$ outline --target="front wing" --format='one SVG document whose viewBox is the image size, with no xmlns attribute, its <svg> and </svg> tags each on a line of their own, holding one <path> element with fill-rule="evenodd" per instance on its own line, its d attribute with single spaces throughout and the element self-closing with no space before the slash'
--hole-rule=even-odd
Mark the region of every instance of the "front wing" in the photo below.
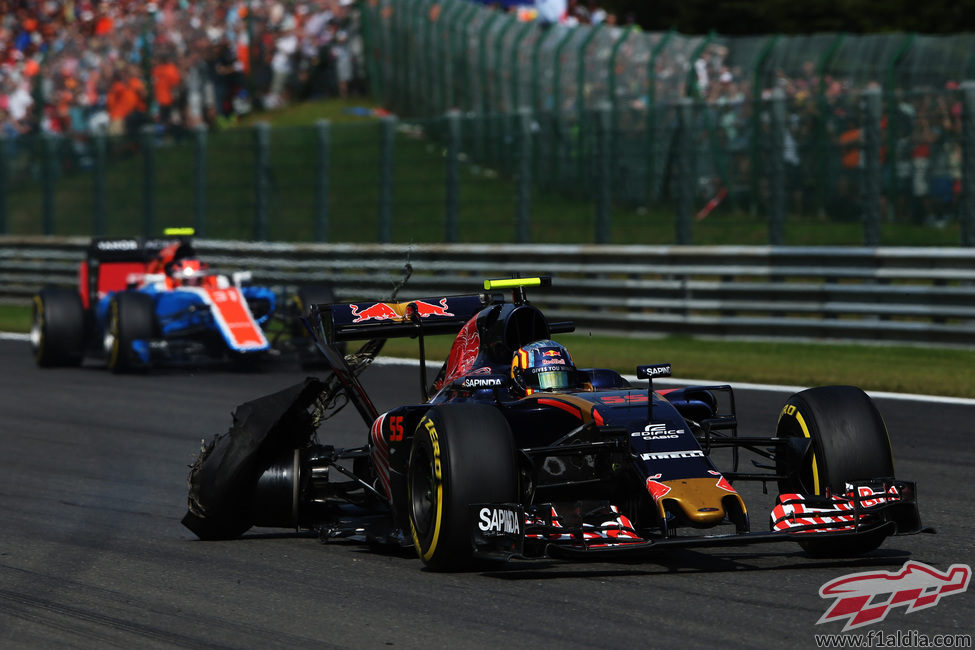
<svg viewBox="0 0 975 650">
<path fill-rule="evenodd" d="M 875 535 L 901 535 L 922 532 L 913 482 L 879 479 L 848 484 L 845 495 L 814 497 L 793 494 L 779 495 L 771 515 L 771 530 L 766 532 L 742 532 L 722 534 L 654 537 L 640 534 L 627 517 L 612 505 L 586 514 L 585 522 L 568 524 L 571 517 L 562 516 L 553 504 L 540 504 L 525 508 L 518 504 L 475 504 L 471 506 L 472 542 L 476 555 L 487 558 L 504 559 L 548 557 L 568 559 L 637 557 L 668 548 L 716 547 L 787 541 L 794 542 Z"/>
</svg>

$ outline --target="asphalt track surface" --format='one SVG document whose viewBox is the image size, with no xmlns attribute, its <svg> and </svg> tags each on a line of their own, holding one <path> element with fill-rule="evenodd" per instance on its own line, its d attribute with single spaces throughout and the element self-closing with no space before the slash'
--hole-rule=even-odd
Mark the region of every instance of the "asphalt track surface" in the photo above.
<svg viewBox="0 0 975 650">
<path fill-rule="evenodd" d="M 427 572 L 411 554 L 381 552 L 348 542 L 321 544 L 315 536 L 287 531 L 252 530 L 240 540 L 202 543 L 178 523 L 185 510 L 187 468 L 205 438 L 226 431 L 235 405 L 299 382 L 306 374 L 295 366 L 241 374 L 219 369 L 114 376 L 92 363 L 80 369 L 37 370 L 23 341 L 1 340 L 0 357 L 0 648 L 182 647 L 245 648 L 298 647 L 521 647 L 544 648 L 661 647 L 815 647 L 814 634 L 841 632 L 841 623 L 816 624 L 831 602 L 818 596 L 823 583 L 853 572 L 898 569 L 910 558 L 944 571 L 952 564 L 973 562 L 975 453 L 972 404 L 878 398 L 890 431 L 899 476 L 918 481 L 922 518 L 938 534 L 895 537 L 869 556 L 854 560 L 811 559 L 790 543 L 666 552 L 640 563 L 527 563 L 485 572 L 442 574 Z M 893 608 L 884 621 L 857 631 L 916 631 L 924 635 L 973 633 L 974 589 L 917 612 Z M 749 389 L 736 393 L 742 435 L 768 435 L 786 395 L 779 391 Z M 363 376 L 380 409 L 418 398 L 416 369 L 380 365 Z M 320 439 L 342 446 L 360 445 L 366 433 L 351 407 L 330 422 Z M 762 529 L 770 500 L 757 485 L 739 483 L 756 529 Z"/>
</svg>

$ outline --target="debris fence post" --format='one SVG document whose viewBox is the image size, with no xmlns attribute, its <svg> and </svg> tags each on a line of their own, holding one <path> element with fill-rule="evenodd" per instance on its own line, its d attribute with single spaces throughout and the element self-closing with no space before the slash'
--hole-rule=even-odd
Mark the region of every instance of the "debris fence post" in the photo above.
<svg viewBox="0 0 975 650">
<path fill-rule="evenodd" d="M 322 119 L 315 122 L 316 158 L 316 166 L 314 182 L 314 236 L 316 242 L 327 242 L 329 237 L 329 203 L 330 183 L 329 185 L 331 146 L 331 123 L 327 120 Z"/>
<path fill-rule="evenodd" d="M 445 116 L 446 130 L 445 163 L 445 242 L 454 243 L 459 240 L 459 208 L 460 180 L 461 118 L 460 112 L 456 110 L 447 111 Z"/>
<path fill-rule="evenodd" d="M 207 215 L 206 211 L 207 195 L 207 166 L 206 162 L 208 142 L 206 125 L 197 125 L 194 130 L 194 222 L 195 234 L 200 237 L 207 237 Z"/>
<path fill-rule="evenodd" d="M 393 179 L 395 148 L 395 135 L 397 127 L 397 119 L 392 116 L 387 116 L 382 119 L 380 127 L 380 159 L 379 182 L 379 216 L 378 239 L 379 243 L 388 243 L 392 241 L 393 199 L 394 184 Z"/>
<path fill-rule="evenodd" d="M 254 239 L 258 241 L 267 241 L 269 234 L 270 153 L 270 126 L 265 121 L 255 124 L 255 155 L 254 170 L 255 174 L 254 201 L 255 206 Z"/>
</svg>

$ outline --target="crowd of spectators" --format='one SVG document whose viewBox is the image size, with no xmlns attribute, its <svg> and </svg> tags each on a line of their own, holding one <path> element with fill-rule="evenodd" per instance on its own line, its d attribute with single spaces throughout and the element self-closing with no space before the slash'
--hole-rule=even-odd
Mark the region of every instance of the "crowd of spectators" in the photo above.
<svg viewBox="0 0 975 650">
<path fill-rule="evenodd" d="M 111 0 L 0 0 L 0 129 L 7 137 L 40 131 L 81 136 L 101 131 L 111 134 L 134 134 L 142 125 L 157 124 L 161 132 L 176 133 L 201 125 L 218 126 L 258 107 L 275 109 L 292 101 L 354 93 L 363 81 L 362 46 L 354 0 L 261 1 L 235 0 Z"/>
<path fill-rule="evenodd" d="M 365 85 L 363 41 L 355 0 L 158 0 L 154 3 L 137 0 L 0 0 L 0 132 L 11 140 L 22 134 L 46 132 L 72 136 L 81 148 L 87 135 L 99 132 L 134 135 L 143 125 L 156 125 L 161 134 L 177 136 L 190 128 L 221 126 L 254 109 L 274 109 L 296 101 L 361 92 Z M 779 70 L 761 83 L 757 97 L 767 99 L 775 88 L 784 91 L 787 107 L 784 152 L 791 211 L 807 213 L 826 207 L 833 213 L 855 210 L 863 145 L 858 92 L 871 84 L 820 73 L 811 60 L 792 70 Z M 961 182 L 961 105 L 951 81 L 927 92 L 899 98 L 895 112 L 886 104 L 882 143 L 885 194 L 893 199 L 887 208 L 917 220 L 946 220 L 957 208 Z M 735 52 L 715 41 L 694 56 L 663 50 L 656 63 L 656 101 L 690 94 L 708 105 L 706 129 L 700 131 L 715 154 L 706 192 L 713 195 L 716 184 L 742 185 L 742 178 L 765 177 L 752 154 L 753 130 L 768 127 L 767 107 L 756 105 L 753 73 L 734 64 Z M 574 25 L 618 24 L 617 17 L 593 0 L 538 0 L 525 18 Z M 831 197 L 832 206 L 816 205 L 823 196 Z"/>
<path fill-rule="evenodd" d="M 682 91 L 706 102 L 700 133 L 704 149 L 716 152 L 700 183 L 712 197 L 721 183 L 744 193 L 753 190 L 748 178 L 761 178 L 759 200 L 768 200 L 768 163 L 761 155 L 767 144 L 771 120 L 769 99 L 779 90 L 784 98 L 785 116 L 782 150 L 789 213 L 798 214 L 826 213 L 834 218 L 858 219 L 862 216 L 861 191 L 864 184 L 864 90 L 880 90 L 882 99 L 879 143 L 884 217 L 943 227 L 957 217 L 962 188 L 962 105 L 957 81 L 930 79 L 907 92 L 899 91 L 892 103 L 879 82 L 870 77 L 845 77 L 830 71 L 821 71 L 813 60 L 804 60 L 794 69 L 774 69 L 758 79 L 757 94 L 753 73 L 733 64 L 733 54 L 725 44 L 714 43 L 705 48 L 692 65 L 693 86 Z M 756 162 L 752 146 L 753 132 L 757 127 L 761 169 L 751 169 Z"/>
<path fill-rule="evenodd" d="M 595 0 L 535 0 L 535 3 L 526 3 L 504 4 L 500 2 L 489 3 L 496 8 L 502 9 L 510 13 L 517 13 L 525 20 L 538 20 L 549 23 L 558 23 L 566 26 L 591 25 L 603 24 L 612 26 L 620 23 L 616 14 L 605 9 Z M 625 17 L 625 24 L 630 25 L 635 24 L 635 16 L 629 12 Z"/>
</svg>

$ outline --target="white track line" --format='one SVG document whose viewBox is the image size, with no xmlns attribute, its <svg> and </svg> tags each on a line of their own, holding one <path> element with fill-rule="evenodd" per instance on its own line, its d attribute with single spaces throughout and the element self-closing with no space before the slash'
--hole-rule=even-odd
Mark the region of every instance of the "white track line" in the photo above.
<svg viewBox="0 0 975 650">
<path fill-rule="evenodd" d="M 694 379 L 677 378 L 655 379 L 655 385 L 674 386 L 697 385 L 721 385 L 728 384 L 737 389 L 777 392 L 791 394 L 809 388 L 805 386 L 773 385 Z M 943 396 L 916 394 L 907 394 L 877 391 L 866 391 L 871 397 L 881 399 L 975 406 L 975 399 Z M 378 365 L 397 365 L 418 366 L 418 361 L 414 359 L 387 357 L 379 357 L 373 362 Z M 439 367 L 443 361 L 428 360 L 428 364 L 433 367 Z M 626 380 L 633 382 L 639 382 L 634 375 L 623 375 Z"/>
<path fill-rule="evenodd" d="M 808 387 L 798 386 L 757 384 L 740 382 L 725 382 L 695 379 L 669 378 L 655 380 L 655 384 L 671 386 L 728 384 L 737 389 L 755 390 L 786 393 L 791 394 L 803 390 Z M 908 394 L 874 391 L 867 391 L 872 398 L 908 401 L 975 406 L 975 399 L 917 394 Z M 418 366 L 418 360 L 392 357 L 378 357 L 373 363 L 377 365 L 397 365 Z M 0 332 L 0 340 L 6 340 L 29 341 L 29 335 L 20 333 Z M 442 361 L 428 360 L 428 364 L 434 367 L 441 365 Z M 633 382 L 637 381 L 636 377 L 631 375 L 624 375 L 627 380 Z"/>
</svg>

